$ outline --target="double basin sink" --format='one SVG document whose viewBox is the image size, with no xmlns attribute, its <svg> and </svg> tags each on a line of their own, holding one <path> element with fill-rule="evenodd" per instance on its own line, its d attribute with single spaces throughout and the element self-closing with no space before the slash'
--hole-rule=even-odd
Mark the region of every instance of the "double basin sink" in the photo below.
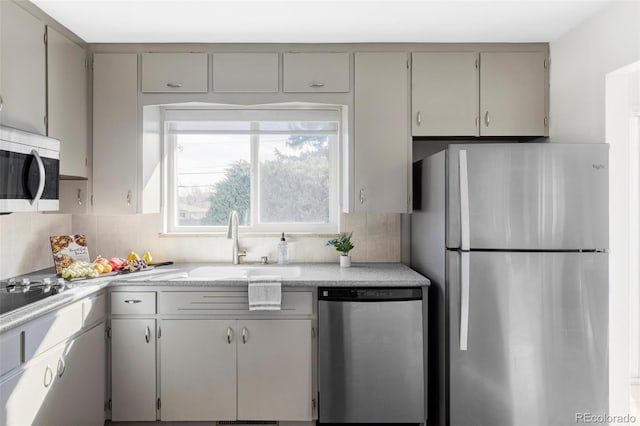
<svg viewBox="0 0 640 426">
<path fill-rule="evenodd" d="M 198 266 L 186 271 L 167 271 L 159 274 L 152 277 L 140 278 L 140 280 L 151 281 L 213 281 L 236 280 L 248 280 L 253 277 L 264 276 L 278 276 L 282 278 L 295 278 L 301 276 L 301 269 L 299 266 L 265 265 L 239 265 L 235 266 L 221 265 L 208 265 L 204 266 Z M 131 281 L 136 281 L 136 278 Z"/>
</svg>

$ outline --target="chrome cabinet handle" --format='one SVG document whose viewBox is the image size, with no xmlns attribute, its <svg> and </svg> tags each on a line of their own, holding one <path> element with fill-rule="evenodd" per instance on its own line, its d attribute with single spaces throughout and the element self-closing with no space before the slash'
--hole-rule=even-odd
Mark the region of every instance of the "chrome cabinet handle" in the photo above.
<svg viewBox="0 0 640 426">
<path fill-rule="evenodd" d="M 128 206 L 132 205 L 131 204 L 132 198 L 132 191 L 128 189 L 126 197 L 127 205 Z"/>
<path fill-rule="evenodd" d="M 227 331 L 227 340 L 228 344 L 231 344 L 233 339 L 233 331 L 230 326 L 229 328 L 228 326 Z"/>
<path fill-rule="evenodd" d="M 45 171 L 44 164 L 39 154 L 36 150 L 32 150 L 31 153 L 36 160 L 38 166 L 39 178 L 39 182 L 37 191 L 34 197 L 30 202 L 32 205 L 39 201 L 42 195 L 44 189 L 45 183 Z"/>
<path fill-rule="evenodd" d="M 0 111 L 2 111 L 3 107 L 3 98 L 0 94 Z"/>
<path fill-rule="evenodd" d="M 246 327 L 243 327 L 242 332 L 242 340 L 243 344 L 246 344 L 248 340 L 248 331 Z"/>
<path fill-rule="evenodd" d="M 421 117 L 421 113 L 422 112 L 418 111 L 417 116 L 417 125 L 420 126 L 421 126 L 421 121 L 422 121 Z"/>
<path fill-rule="evenodd" d="M 127 299 L 129 300 L 125 300 L 124 303 L 131 304 L 135 304 L 140 303 L 143 301 L 136 299 Z"/>
<path fill-rule="evenodd" d="M 459 153 L 459 175 L 460 217 L 461 249 L 466 251 L 470 249 L 470 230 L 469 207 L 469 186 L 468 179 L 467 156 L 467 151 L 462 149 Z"/>
<path fill-rule="evenodd" d="M 360 204 L 364 204 L 365 200 L 365 196 L 364 193 L 365 189 L 363 187 L 359 192 L 359 198 Z"/>
<path fill-rule="evenodd" d="M 310 84 L 309 82 L 309 87 L 316 88 L 324 87 L 325 85 L 325 83 L 321 82 L 311 82 Z"/>
<path fill-rule="evenodd" d="M 145 332 L 145 337 L 146 343 L 149 343 L 150 341 L 150 331 L 151 333 L 149 326 L 147 326 Z"/>
<path fill-rule="evenodd" d="M 43 384 L 45 388 L 49 387 L 53 381 L 53 372 L 49 366 L 47 366 L 45 370 L 43 381 Z"/>
<path fill-rule="evenodd" d="M 62 378 L 66 368 L 66 364 L 63 358 L 59 358 L 57 369 L 59 378 Z"/>
<path fill-rule="evenodd" d="M 166 83 L 167 87 L 174 88 L 178 88 L 182 87 L 183 84 L 181 83 Z"/>
<path fill-rule="evenodd" d="M 79 187 L 77 190 L 77 201 L 78 205 L 82 205 L 81 193 L 81 189 Z"/>
<path fill-rule="evenodd" d="M 469 297 L 470 263 L 469 252 L 461 252 L 461 277 L 460 300 L 460 339 L 459 343 L 460 351 L 467 351 L 468 345 L 469 317 L 469 306 L 470 302 Z"/>
<path fill-rule="evenodd" d="M 489 111 L 486 111 L 485 114 L 485 124 L 487 128 L 490 124 L 491 120 L 490 121 L 490 116 Z"/>
</svg>

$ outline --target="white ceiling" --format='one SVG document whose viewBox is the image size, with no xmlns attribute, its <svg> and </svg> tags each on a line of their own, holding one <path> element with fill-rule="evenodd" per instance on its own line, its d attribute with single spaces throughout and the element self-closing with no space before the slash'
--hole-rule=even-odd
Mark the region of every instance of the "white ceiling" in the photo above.
<svg viewBox="0 0 640 426">
<path fill-rule="evenodd" d="M 463 1 L 431 0 L 372 0 L 150 0 L 30 0 L 88 43 L 145 42 L 286 43 L 406 42 L 552 42 L 612 0 L 508 0 L 494 1 L 472 0 Z"/>
</svg>

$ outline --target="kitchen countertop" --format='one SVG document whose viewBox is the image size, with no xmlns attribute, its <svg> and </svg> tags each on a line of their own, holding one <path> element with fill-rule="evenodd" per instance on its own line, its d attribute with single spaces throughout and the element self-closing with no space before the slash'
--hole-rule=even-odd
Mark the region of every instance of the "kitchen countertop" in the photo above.
<svg viewBox="0 0 640 426">
<path fill-rule="evenodd" d="M 108 287 L 165 287 L 180 288 L 233 286 L 246 285 L 248 278 L 243 276 L 210 278 L 205 277 L 191 278 L 186 275 L 198 268 L 218 268 L 230 271 L 238 269 L 256 269 L 260 274 L 269 275 L 271 270 L 277 272 L 282 267 L 295 269 L 295 276 L 281 276 L 283 287 L 403 287 L 413 287 L 428 286 L 430 283 L 428 279 L 401 263 L 355 263 L 349 268 L 341 268 L 338 264 L 322 263 L 297 263 L 286 265 L 273 265 L 247 264 L 235 265 L 215 263 L 186 263 L 160 267 L 152 270 L 130 274 L 102 277 L 74 282 L 73 287 L 57 295 L 51 296 L 0 316 L 0 333 L 16 327 L 44 314 L 96 293 Z M 41 271 L 41 275 L 46 276 L 46 272 Z"/>
</svg>

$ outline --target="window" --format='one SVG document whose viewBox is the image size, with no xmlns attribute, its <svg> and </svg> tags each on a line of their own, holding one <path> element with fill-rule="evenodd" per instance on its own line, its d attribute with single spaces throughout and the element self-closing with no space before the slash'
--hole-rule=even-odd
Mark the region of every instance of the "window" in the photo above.
<svg viewBox="0 0 640 426">
<path fill-rule="evenodd" d="M 254 231 L 336 232 L 338 228 L 338 144 L 341 112 L 337 109 L 328 110 L 294 109 L 165 109 L 164 123 L 168 152 L 167 231 L 172 232 L 208 232 L 226 229 L 229 213 L 235 209 L 238 213 L 241 226 Z"/>
</svg>

